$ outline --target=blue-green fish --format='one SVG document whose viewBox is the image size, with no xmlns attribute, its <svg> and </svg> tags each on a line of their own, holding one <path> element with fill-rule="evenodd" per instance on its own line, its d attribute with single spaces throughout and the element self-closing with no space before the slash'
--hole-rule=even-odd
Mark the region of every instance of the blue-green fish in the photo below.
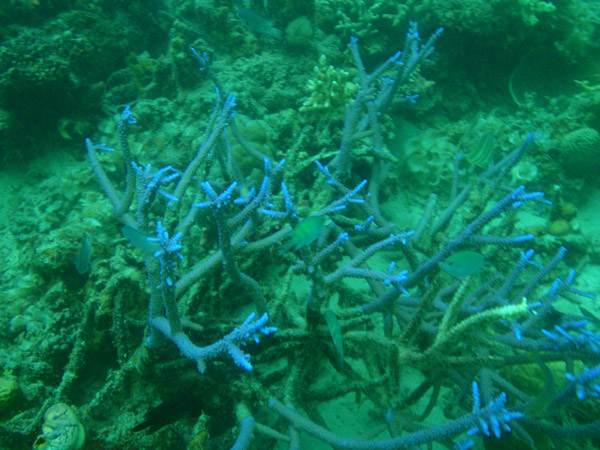
<svg viewBox="0 0 600 450">
<path fill-rule="evenodd" d="M 278 39 L 283 39 L 283 31 L 273 27 L 273 23 L 263 16 L 257 11 L 250 9 L 241 9 L 237 11 L 237 15 L 244 24 L 252 30 L 256 32 L 270 35 Z"/>
<path fill-rule="evenodd" d="M 461 251 L 451 255 L 440 264 L 441 268 L 451 275 L 457 278 L 463 278 L 481 272 L 485 264 L 485 257 L 480 253 L 472 251 Z"/>
<path fill-rule="evenodd" d="M 280 251 L 284 252 L 290 249 L 294 251 L 298 250 L 300 248 L 310 244 L 320 236 L 325 223 L 325 217 L 321 216 L 309 216 L 299 222 L 297 226 L 291 231 L 291 236 L 287 243 L 283 244 Z"/>
<path fill-rule="evenodd" d="M 160 245 L 156 242 L 148 242 L 148 236 L 136 229 L 132 227 L 126 225 L 121 228 L 121 232 L 126 239 L 135 247 L 140 249 L 143 251 L 153 253 L 160 249 Z"/>
<path fill-rule="evenodd" d="M 90 266 L 92 251 L 92 239 L 93 239 L 91 234 L 86 234 L 83 239 L 82 244 L 75 261 L 75 265 L 76 269 L 80 275 L 84 274 L 89 270 Z"/>
</svg>

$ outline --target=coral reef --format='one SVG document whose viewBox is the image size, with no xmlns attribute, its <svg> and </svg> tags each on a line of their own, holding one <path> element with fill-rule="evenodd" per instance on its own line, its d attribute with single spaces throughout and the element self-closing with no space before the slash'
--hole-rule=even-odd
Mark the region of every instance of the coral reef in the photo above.
<svg viewBox="0 0 600 450">
<path fill-rule="evenodd" d="M 583 0 L 396 1 L 386 0 L 269 1 L 163 0 L 140 1 L 12 0 L 0 4 L 0 135 L 1 145 L 0 288 L 0 446 L 4 449 L 149 449 L 416 448 L 595 448 L 599 446 L 600 310 L 597 303 L 600 254 L 598 172 L 598 7 Z M 237 16 L 242 6 L 286 33 L 285 40 L 248 27 Z M 78 271 L 74 260 L 83 253 L 85 260 Z"/>
</svg>

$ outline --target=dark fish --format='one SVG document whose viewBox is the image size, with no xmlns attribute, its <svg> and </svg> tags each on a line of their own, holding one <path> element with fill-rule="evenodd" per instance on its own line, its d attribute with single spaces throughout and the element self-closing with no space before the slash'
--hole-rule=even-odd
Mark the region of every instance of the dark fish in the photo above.
<svg viewBox="0 0 600 450">
<path fill-rule="evenodd" d="M 135 433 L 144 430 L 149 434 L 154 433 L 164 426 L 172 424 L 184 418 L 188 418 L 198 417 L 206 406 L 206 396 L 200 393 L 188 392 L 174 392 L 172 396 L 146 412 L 143 421 L 132 428 Z"/>
<path fill-rule="evenodd" d="M 241 9 L 237 11 L 237 15 L 243 23 L 247 25 L 250 29 L 259 33 L 267 34 L 279 39 L 283 39 L 283 32 L 275 27 L 274 29 L 272 22 L 263 16 L 257 11 L 250 9 Z"/>
<path fill-rule="evenodd" d="M 323 314 L 334 345 L 340 356 L 340 364 L 343 365 L 344 354 L 343 353 L 343 344 L 341 328 L 338 320 L 334 312 L 330 310 L 326 310 Z"/>
</svg>

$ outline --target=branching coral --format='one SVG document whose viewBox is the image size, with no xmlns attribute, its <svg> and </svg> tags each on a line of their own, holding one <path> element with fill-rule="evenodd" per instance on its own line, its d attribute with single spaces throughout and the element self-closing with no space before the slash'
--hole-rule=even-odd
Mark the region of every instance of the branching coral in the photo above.
<svg viewBox="0 0 600 450">
<path fill-rule="evenodd" d="M 328 116 L 340 111 L 341 107 L 349 101 L 359 89 L 358 85 L 351 81 L 352 77 L 349 71 L 328 65 L 325 55 L 321 55 L 319 62 L 313 69 L 313 78 L 308 81 L 307 86 L 309 94 L 309 98 L 305 100 L 300 108 L 300 112 L 309 113 L 319 113 L 314 116 L 310 115 L 307 117 L 315 117 L 316 121 L 319 117 Z"/>
</svg>

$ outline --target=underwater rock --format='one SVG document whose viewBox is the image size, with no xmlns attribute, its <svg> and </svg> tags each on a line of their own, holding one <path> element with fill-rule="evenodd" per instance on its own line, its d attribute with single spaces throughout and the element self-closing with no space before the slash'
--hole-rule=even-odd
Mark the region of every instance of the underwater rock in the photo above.
<svg viewBox="0 0 600 450">
<path fill-rule="evenodd" d="M 572 219 L 576 216 L 578 211 L 577 210 L 576 206 L 572 203 L 564 203 L 560 205 L 559 210 L 560 217 L 568 221 Z"/>
<path fill-rule="evenodd" d="M 549 225 L 547 230 L 548 234 L 558 237 L 563 236 L 572 232 L 572 228 L 570 222 L 564 219 L 557 219 Z"/>
</svg>

